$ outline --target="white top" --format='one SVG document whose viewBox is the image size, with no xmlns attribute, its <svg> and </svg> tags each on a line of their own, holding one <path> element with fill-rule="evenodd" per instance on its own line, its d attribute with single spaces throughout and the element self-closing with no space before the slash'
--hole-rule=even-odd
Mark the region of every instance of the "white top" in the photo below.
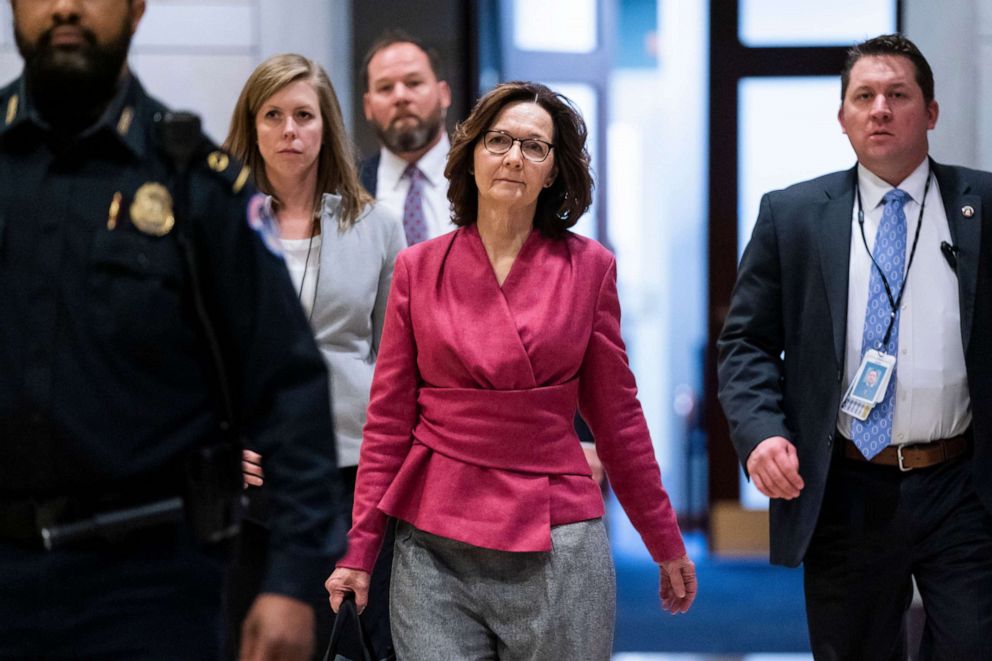
<svg viewBox="0 0 992 661">
<path fill-rule="evenodd" d="M 963 433 L 971 423 L 970 401 L 961 332 L 957 277 L 940 250 L 941 241 L 952 242 L 945 210 L 937 181 L 933 178 L 928 192 L 915 257 L 907 280 L 900 313 L 892 441 L 893 445 L 946 438 Z M 852 220 L 844 388 L 848 386 L 861 361 L 861 347 L 872 263 L 863 243 L 859 227 L 857 202 L 855 198 Z M 893 187 L 859 164 L 858 179 L 864 210 L 864 231 L 868 246 L 873 248 L 883 209 L 882 197 Z M 917 169 L 898 186 L 912 198 L 904 204 L 907 228 L 906 261 L 911 251 L 927 178 L 930 172 L 928 160 L 924 160 Z M 841 411 L 838 421 L 838 431 L 850 439 L 851 417 Z"/>
<path fill-rule="evenodd" d="M 405 247 L 404 233 L 398 218 L 376 205 L 366 207 L 355 224 L 344 231 L 338 224 L 339 195 L 324 194 L 322 202 L 320 221 L 321 233 L 315 236 L 301 302 L 314 306 L 307 313 L 316 343 L 328 368 L 338 464 L 343 467 L 357 465 L 369 394 L 396 254 Z M 309 240 L 283 241 L 287 266 L 299 293 Z M 319 271 L 319 277 L 310 277 Z"/>
<path fill-rule="evenodd" d="M 290 276 L 298 297 L 308 318 L 312 315 L 314 301 L 320 266 L 321 237 L 318 233 L 311 238 L 301 239 L 280 239 L 283 251 L 283 256 Z"/>
<path fill-rule="evenodd" d="M 447 156 L 450 149 L 450 144 L 447 134 L 442 131 L 440 141 L 420 158 L 416 164 L 426 177 L 422 191 L 423 209 L 429 238 L 434 238 L 457 228 L 451 222 L 451 208 L 447 197 L 448 182 L 444 175 Z M 402 176 L 409 163 L 384 147 L 380 151 L 380 158 L 377 174 L 376 205 L 383 208 L 402 220 L 405 199 L 410 186 L 409 178 Z"/>
</svg>

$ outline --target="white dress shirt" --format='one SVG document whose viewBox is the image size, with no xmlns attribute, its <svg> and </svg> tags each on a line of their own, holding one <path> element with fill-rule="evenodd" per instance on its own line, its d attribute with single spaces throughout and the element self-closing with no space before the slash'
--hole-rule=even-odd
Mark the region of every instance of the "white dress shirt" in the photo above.
<svg viewBox="0 0 992 661">
<path fill-rule="evenodd" d="M 912 197 L 904 205 L 907 232 L 906 259 L 908 264 L 928 176 L 931 181 L 925 204 L 916 252 L 906 283 L 899 318 L 898 353 L 896 357 L 892 445 L 948 438 L 965 432 L 971 421 L 970 401 L 962 341 L 957 277 L 940 250 L 941 241 L 952 242 L 945 210 L 937 181 L 930 172 L 926 158 L 898 187 Z M 860 365 L 863 333 L 872 262 L 865 248 L 858 222 L 858 203 L 856 197 L 853 210 L 850 256 L 845 373 L 845 390 Z M 882 199 L 892 186 L 859 164 L 858 183 L 864 208 L 864 232 L 869 248 L 873 248 L 884 205 Z M 842 411 L 838 419 L 838 432 L 851 438 L 851 417 Z"/>
<path fill-rule="evenodd" d="M 447 134 L 442 131 L 440 141 L 420 158 L 415 165 L 424 173 L 426 179 L 422 192 L 423 209 L 429 238 L 435 238 L 456 228 L 451 222 L 451 209 L 447 194 L 449 181 L 443 176 L 450 144 Z M 388 210 L 396 216 L 402 219 L 406 196 L 410 186 L 409 178 L 403 176 L 408 164 L 405 160 L 383 147 L 381 153 L 377 174 L 377 190 L 375 194 L 378 205 Z"/>
</svg>

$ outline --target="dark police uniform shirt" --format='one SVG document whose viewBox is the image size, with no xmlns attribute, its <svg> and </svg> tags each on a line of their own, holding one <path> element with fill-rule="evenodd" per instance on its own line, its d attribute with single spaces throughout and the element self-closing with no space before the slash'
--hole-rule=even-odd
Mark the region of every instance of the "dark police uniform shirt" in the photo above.
<svg viewBox="0 0 992 661">
<path fill-rule="evenodd" d="M 138 220 L 143 215 L 164 216 L 146 185 L 170 185 L 170 169 L 153 122 L 166 108 L 146 95 L 137 79 L 129 75 L 100 120 L 72 141 L 59 140 L 31 107 L 21 78 L 0 93 L 0 498 L 34 498 L 113 491 L 121 484 L 152 483 L 180 462 L 189 449 L 209 438 L 218 424 L 211 380 L 215 375 L 191 301 L 189 282 L 174 229 L 158 237 L 161 228 Z M 344 544 L 335 491 L 336 464 L 325 369 L 282 262 L 245 220 L 251 193 L 246 170 L 220 152 L 202 153 L 192 164 L 189 183 L 190 211 L 186 219 L 202 263 L 201 280 L 227 364 L 239 419 L 251 446 L 263 454 L 272 510 L 271 566 L 264 590 L 303 598 L 321 587 L 333 555 L 341 553 Z"/>
</svg>

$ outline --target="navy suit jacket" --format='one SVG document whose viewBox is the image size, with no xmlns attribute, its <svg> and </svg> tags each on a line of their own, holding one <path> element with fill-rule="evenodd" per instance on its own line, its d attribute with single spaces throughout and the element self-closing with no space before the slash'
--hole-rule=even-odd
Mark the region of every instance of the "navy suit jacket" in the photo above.
<svg viewBox="0 0 992 661">
<path fill-rule="evenodd" d="M 725 325 L 718 341 L 719 398 L 730 424 L 731 439 L 743 465 L 756 445 L 770 436 L 782 436 L 794 442 L 805 487 L 796 500 L 771 499 L 771 562 L 795 567 L 802 561 L 817 522 L 833 451 L 845 360 L 850 243 L 856 167 L 764 195 L 752 238 L 743 256 Z M 956 254 L 962 336 L 973 416 L 974 449 L 974 483 L 984 506 L 992 512 L 992 405 L 992 273 L 989 224 L 992 213 L 992 173 L 931 163 L 941 193 Z M 967 218 L 964 208 L 969 206 L 975 213 Z"/>
<path fill-rule="evenodd" d="M 377 151 L 374 155 L 361 161 L 359 165 L 359 172 L 360 180 L 363 186 L 373 197 L 377 197 L 377 184 L 378 168 L 381 156 L 381 152 Z"/>
</svg>

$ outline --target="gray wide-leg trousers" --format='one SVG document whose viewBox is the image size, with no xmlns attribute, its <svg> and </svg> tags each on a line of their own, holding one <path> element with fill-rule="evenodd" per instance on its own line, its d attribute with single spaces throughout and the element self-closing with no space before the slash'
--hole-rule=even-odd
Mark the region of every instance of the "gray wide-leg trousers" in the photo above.
<svg viewBox="0 0 992 661">
<path fill-rule="evenodd" d="M 390 612 L 395 647 L 400 661 L 544 661 L 562 659 L 573 661 L 608 661 L 611 656 L 615 614 L 615 574 L 605 529 L 601 518 L 552 527 L 552 552 L 507 552 L 481 548 L 424 532 L 403 521 L 398 521 L 391 583 Z"/>
</svg>

